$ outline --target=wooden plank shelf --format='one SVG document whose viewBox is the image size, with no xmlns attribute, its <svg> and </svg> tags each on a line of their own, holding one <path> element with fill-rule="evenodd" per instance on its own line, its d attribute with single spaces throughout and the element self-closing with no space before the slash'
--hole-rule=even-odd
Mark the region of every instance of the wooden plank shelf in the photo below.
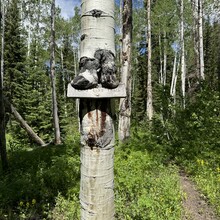
<svg viewBox="0 0 220 220">
<path fill-rule="evenodd" d="M 109 89 L 101 87 L 85 90 L 78 90 L 72 87 L 71 84 L 68 84 L 67 95 L 67 97 L 74 98 L 121 98 L 126 97 L 126 92 L 125 85 L 123 84 L 119 84 L 119 86 L 117 88 L 113 89 Z"/>
</svg>

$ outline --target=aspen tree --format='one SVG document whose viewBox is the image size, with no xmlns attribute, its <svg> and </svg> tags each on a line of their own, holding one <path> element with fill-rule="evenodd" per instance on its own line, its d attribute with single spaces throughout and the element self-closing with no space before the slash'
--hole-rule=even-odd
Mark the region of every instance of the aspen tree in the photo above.
<svg viewBox="0 0 220 220">
<path fill-rule="evenodd" d="M 50 45 L 51 49 L 50 60 L 50 71 L 51 83 L 52 95 L 52 99 L 53 107 L 52 105 L 53 115 L 53 119 L 55 138 L 54 143 L 57 144 L 61 144 L 60 128 L 59 123 L 58 108 L 56 90 L 55 69 L 55 0 L 53 0 L 51 6 L 51 40 Z"/>
<path fill-rule="evenodd" d="M 132 0 L 123 0 L 123 4 L 122 21 L 123 25 L 122 26 L 122 69 L 121 67 L 122 73 L 121 72 L 122 77 L 121 81 L 125 84 L 126 88 L 127 97 L 126 98 L 122 98 L 120 99 L 119 120 L 119 126 L 118 131 L 119 139 L 120 141 L 124 141 L 126 139 L 130 136 L 130 128 L 131 106 L 131 87 L 132 83 L 131 70 L 131 54 L 132 44 L 131 46 L 132 38 Z"/>
<path fill-rule="evenodd" d="M 181 49 L 181 87 L 183 103 L 183 108 L 185 108 L 185 96 L 186 84 L 185 86 L 186 80 L 186 74 L 185 57 L 185 50 L 184 33 L 184 0 L 181 0 L 180 3 L 180 20 L 181 18 L 180 25 L 180 33 Z"/>
<path fill-rule="evenodd" d="M 152 120 L 153 116 L 153 105 L 152 88 L 152 56 L 151 33 L 151 0 L 147 0 L 147 43 L 148 47 L 147 48 L 148 60 L 147 67 L 148 65 L 147 72 L 147 116 L 149 120 Z"/>
<path fill-rule="evenodd" d="M 201 80 L 205 80 L 204 65 L 204 54 L 203 37 L 203 0 L 199 0 L 198 3 L 198 13 L 199 17 L 198 15 L 199 21 L 198 19 L 199 39 L 199 52 L 200 68 L 200 76 Z"/>
<path fill-rule="evenodd" d="M 81 214 L 81 220 L 110 220 L 114 219 L 114 174 L 113 170 L 114 164 L 114 146 L 115 138 L 113 118 L 114 114 L 112 100 L 117 94 L 114 95 L 114 89 L 118 87 L 118 82 L 116 78 L 115 53 L 115 43 L 114 39 L 115 33 L 114 4 L 114 0 L 102 1 L 104 0 L 82 0 L 81 29 L 80 58 L 79 67 L 79 73 L 72 81 L 68 88 L 68 97 L 80 97 L 79 106 L 80 129 L 81 135 L 81 173 L 80 192 Z M 71 96 L 71 88 L 73 92 Z"/>
</svg>

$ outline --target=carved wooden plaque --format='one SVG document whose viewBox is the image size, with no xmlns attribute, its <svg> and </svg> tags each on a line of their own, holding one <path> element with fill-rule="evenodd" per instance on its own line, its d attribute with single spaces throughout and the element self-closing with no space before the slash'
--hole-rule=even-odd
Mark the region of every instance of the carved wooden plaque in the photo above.
<svg viewBox="0 0 220 220">
<path fill-rule="evenodd" d="M 78 98 L 121 98 L 126 97 L 126 92 L 125 85 L 123 84 L 119 84 L 119 86 L 117 88 L 113 89 L 109 89 L 101 87 L 85 90 L 79 90 L 75 89 L 70 85 L 72 84 L 68 84 L 67 97 Z"/>
</svg>

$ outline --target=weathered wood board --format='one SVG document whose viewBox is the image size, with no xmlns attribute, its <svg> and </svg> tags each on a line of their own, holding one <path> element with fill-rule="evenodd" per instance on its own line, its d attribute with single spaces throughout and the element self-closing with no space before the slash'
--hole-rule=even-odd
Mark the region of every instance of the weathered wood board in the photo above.
<svg viewBox="0 0 220 220">
<path fill-rule="evenodd" d="M 119 84 L 119 86 L 117 88 L 113 89 L 109 89 L 101 87 L 85 90 L 79 90 L 75 89 L 70 85 L 72 84 L 68 84 L 67 97 L 74 98 L 121 98 L 126 97 L 126 92 L 125 85 L 123 84 Z"/>
</svg>

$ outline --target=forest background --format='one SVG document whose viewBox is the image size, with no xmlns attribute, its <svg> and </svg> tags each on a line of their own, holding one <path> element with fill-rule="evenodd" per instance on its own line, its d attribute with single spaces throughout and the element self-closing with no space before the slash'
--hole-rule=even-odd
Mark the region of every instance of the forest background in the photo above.
<svg viewBox="0 0 220 220">
<path fill-rule="evenodd" d="M 149 76 L 148 61 L 149 41 L 147 3 L 139 0 L 133 2 L 133 30 L 131 70 L 132 82 L 130 138 L 122 143 L 117 143 L 115 157 L 115 198 L 117 219 L 180 219 L 184 211 L 182 204 L 184 195 L 179 185 L 179 172 L 185 171 L 195 181 L 203 196 L 214 208 L 217 214 L 220 215 L 220 157 L 220 137 L 220 9 L 219 2 L 214 0 L 202 1 L 182 1 L 166 0 L 151 1 L 151 46 L 152 50 L 151 65 L 152 108 L 154 112 L 149 119 L 148 104 L 148 82 Z M 51 1 L 44 0 L 30 1 L 9 0 L 1 2 L 1 49 L 1 73 L 4 77 L 3 93 L 10 105 L 6 105 L 5 123 L 6 127 L 6 139 L 7 169 L 3 162 L 0 181 L 0 219 L 79 219 L 79 206 L 78 199 L 80 174 L 78 118 L 76 101 L 66 97 L 67 84 L 78 74 L 80 32 L 80 7 L 71 10 L 74 16 L 66 19 L 62 17 L 60 8 L 56 7 L 55 26 L 55 74 L 59 121 L 62 145 L 54 146 L 54 138 L 51 80 L 50 74 L 51 66 Z M 118 75 L 120 79 L 121 65 L 122 11 L 120 2 L 116 1 L 116 46 Z M 40 148 L 21 126 L 11 110 L 11 104 L 39 137 L 48 145 Z M 202 2 L 202 7 L 195 7 L 196 3 Z M 116 107 L 116 117 L 119 112 L 118 101 Z M 4 162 L 4 157 L 0 160 Z"/>
</svg>

